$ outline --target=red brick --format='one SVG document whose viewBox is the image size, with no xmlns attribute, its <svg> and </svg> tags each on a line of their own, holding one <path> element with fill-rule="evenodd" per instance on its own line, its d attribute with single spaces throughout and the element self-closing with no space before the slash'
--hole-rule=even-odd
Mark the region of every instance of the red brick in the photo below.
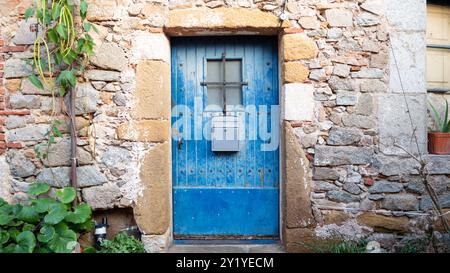
<svg viewBox="0 0 450 273">
<path fill-rule="evenodd" d="M 3 101 L 1 101 L 0 104 L 0 110 L 5 110 L 6 108 L 6 103 Z"/>
<path fill-rule="evenodd" d="M 0 126 L 5 124 L 6 120 L 5 118 L 0 117 Z"/>
<path fill-rule="evenodd" d="M 0 72 L 0 78 L 3 78 L 4 74 L 4 72 Z"/>
<path fill-rule="evenodd" d="M 301 33 L 305 31 L 301 28 L 287 28 L 283 29 L 284 34 L 288 34 Z"/>
<path fill-rule="evenodd" d="M 3 46 L 4 44 L 4 40 L 2 39 L 0 39 L 0 46 Z"/>
<path fill-rule="evenodd" d="M 364 177 L 364 185 L 367 186 L 372 186 L 374 183 L 374 179 L 369 177 Z"/>
<path fill-rule="evenodd" d="M 3 96 L 5 93 L 5 89 L 2 87 L 0 87 L 0 96 Z"/>
<path fill-rule="evenodd" d="M 5 116 L 12 115 L 20 115 L 18 116 L 29 115 L 30 113 L 30 111 L 28 110 L 5 110 L 1 111 L 0 109 L 0 116 L 5 115 Z"/>
<path fill-rule="evenodd" d="M 5 139 L 5 134 L 4 133 L 0 133 L 0 141 L 4 141 Z"/>
<path fill-rule="evenodd" d="M 0 142 L 0 149 L 6 149 L 6 143 L 4 142 Z"/>
<path fill-rule="evenodd" d="M 4 64 L 2 63 L 0 63 L 0 69 L 3 69 L 4 68 Z"/>
<path fill-rule="evenodd" d="M 0 53 L 13 52 L 22 52 L 26 50 L 27 46 L 23 45 L 18 45 L 16 46 L 4 46 L 0 48 Z"/>
<path fill-rule="evenodd" d="M 4 133 L 5 131 L 5 130 L 4 126 L 0 126 L 0 133 Z"/>
<path fill-rule="evenodd" d="M 23 147 L 22 143 L 18 142 L 7 142 L 6 145 L 8 148 L 16 149 L 20 149 L 23 148 Z"/>
<path fill-rule="evenodd" d="M 0 155 L 4 154 L 6 150 L 7 149 L 4 149 L 0 148 Z"/>
</svg>

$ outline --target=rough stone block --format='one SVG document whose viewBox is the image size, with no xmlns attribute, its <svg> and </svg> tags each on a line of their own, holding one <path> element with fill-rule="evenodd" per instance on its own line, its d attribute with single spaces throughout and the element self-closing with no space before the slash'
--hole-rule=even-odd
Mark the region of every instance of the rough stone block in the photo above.
<svg viewBox="0 0 450 273">
<path fill-rule="evenodd" d="M 283 94 L 285 107 L 284 112 L 284 120 L 314 120 L 314 89 L 312 85 L 308 84 L 291 83 L 284 85 Z"/>
<path fill-rule="evenodd" d="M 118 139 L 133 141 L 154 142 L 162 142 L 170 140 L 170 122 L 166 120 L 143 120 L 141 121 L 134 121 L 125 123 L 120 125 L 117 129 L 117 133 Z"/>
<path fill-rule="evenodd" d="M 99 0 L 87 0 L 88 5 L 87 18 L 90 21 L 105 21 L 117 19 L 121 10 L 118 6 L 124 1 L 120 0 L 119 1 Z"/>
<path fill-rule="evenodd" d="M 304 82 L 307 78 L 308 80 L 309 73 L 309 69 L 304 65 L 299 62 L 285 62 L 284 65 L 284 81 L 288 83 L 295 83 L 295 82 L 299 83 Z"/>
<path fill-rule="evenodd" d="M 71 164 L 70 157 L 70 140 L 68 139 L 58 140 L 55 144 L 50 145 L 48 151 L 47 158 L 42 159 L 44 165 L 51 167 L 62 166 L 68 166 Z M 92 155 L 81 147 L 77 147 L 77 164 L 84 165 L 92 163 L 93 159 Z"/>
<path fill-rule="evenodd" d="M 374 118 L 372 117 L 360 115 L 352 114 L 348 114 L 350 115 L 346 115 L 342 116 L 342 121 L 345 126 L 352 127 L 356 127 L 364 129 L 370 129 L 375 127 L 376 123 Z"/>
<path fill-rule="evenodd" d="M 425 31 L 423 32 L 415 32 L 411 33 L 401 32 L 391 32 L 390 37 L 391 45 L 394 53 L 390 52 L 390 79 L 389 88 L 391 92 L 398 93 L 402 93 L 403 90 L 408 93 L 426 93 L 427 89 L 426 88 L 426 42 Z M 399 73 L 397 70 L 398 67 Z"/>
<path fill-rule="evenodd" d="M 17 78 L 29 76 L 32 72 L 32 67 L 23 60 L 21 59 L 9 59 L 5 61 L 4 70 L 4 77 L 8 79 L 9 78 Z"/>
<path fill-rule="evenodd" d="M 42 33 L 42 27 L 39 27 L 39 30 L 37 35 L 36 32 L 32 32 L 30 27 L 36 25 L 37 20 L 34 18 L 30 18 L 27 20 L 22 20 L 19 24 L 19 28 L 16 33 L 13 39 L 13 43 L 19 45 L 29 45 L 34 44 L 34 42 L 36 38 L 36 36 L 40 36 Z"/>
<path fill-rule="evenodd" d="M 398 211 L 415 211 L 419 209 L 419 202 L 417 198 L 413 195 L 409 194 L 399 194 L 395 195 L 387 195 L 381 202 L 380 207 L 384 209 Z"/>
<path fill-rule="evenodd" d="M 145 156 L 141 164 L 140 177 L 144 187 L 143 194 L 139 197 L 134 210 L 136 221 L 141 231 L 145 234 L 153 234 L 160 235 L 165 233 L 169 227 L 171 216 L 171 188 L 170 179 L 171 173 L 170 169 L 171 161 L 170 143 L 163 143 L 150 150 Z"/>
<path fill-rule="evenodd" d="M 373 166 L 376 171 L 383 175 L 388 176 L 402 175 L 413 174 L 418 174 L 418 169 L 420 166 L 416 160 L 412 158 L 402 157 L 403 158 L 385 156 L 378 153 L 374 158 Z"/>
<path fill-rule="evenodd" d="M 368 164 L 372 162 L 373 158 L 373 149 L 366 147 L 344 147 L 322 146 L 316 146 L 314 161 L 314 166 L 328 166 L 349 165 L 353 164 L 355 165 L 364 164 Z"/>
<path fill-rule="evenodd" d="M 70 167 L 56 167 L 52 168 L 45 168 L 39 173 L 36 180 L 51 185 L 51 186 L 60 188 L 69 186 L 70 182 L 70 178 L 69 175 L 70 171 Z M 82 166 L 77 168 L 77 172 L 78 184 L 81 187 L 89 187 L 101 185 L 107 182 L 107 178 L 101 173 L 97 167 L 89 165 L 90 166 Z"/>
<path fill-rule="evenodd" d="M 411 126 L 411 122 L 409 118 L 408 111 L 403 95 L 399 94 L 390 94 L 388 95 L 382 95 L 378 97 L 378 117 L 380 144 L 380 148 L 383 153 L 388 155 L 405 154 L 405 152 L 393 145 L 399 145 L 410 152 L 416 154 L 418 153 L 415 141 L 412 137 L 414 130 L 417 137 L 420 153 L 426 152 L 427 135 L 426 120 L 427 116 L 426 101 L 425 95 L 408 95 L 406 99 L 408 103 L 413 124 L 413 129 Z"/>
<path fill-rule="evenodd" d="M 326 144 L 335 146 L 344 145 L 351 145 L 359 142 L 361 139 L 363 135 L 360 130 L 353 128 L 348 128 L 334 127 L 330 130 L 329 135 L 329 137 Z"/>
<path fill-rule="evenodd" d="M 382 215 L 371 213 L 363 213 L 357 217 L 357 221 L 362 225 L 367 226 L 373 228 L 377 232 L 396 232 L 405 233 L 409 231 L 409 221 L 408 217 L 404 216 L 400 217 L 390 217 Z"/>
<path fill-rule="evenodd" d="M 90 80 L 99 81 L 111 82 L 112 81 L 120 81 L 120 73 L 115 71 L 99 70 L 89 70 L 85 72 L 85 77 Z"/>
<path fill-rule="evenodd" d="M 315 181 L 314 184 L 314 190 L 315 192 L 319 192 L 334 191 L 339 190 L 339 187 L 331 183 L 322 181 Z"/>
<path fill-rule="evenodd" d="M 403 190 L 403 185 L 400 183 L 388 181 L 375 181 L 374 185 L 369 188 L 369 193 L 373 194 L 380 193 L 397 193 Z"/>
<path fill-rule="evenodd" d="M 360 200 L 359 196 L 354 195 L 340 190 L 332 190 L 334 191 L 329 191 L 326 196 L 329 199 L 332 201 L 344 203 L 359 202 Z"/>
<path fill-rule="evenodd" d="M 258 9 L 232 8 L 227 8 L 221 7 L 212 9 L 205 8 L 171 9 L 169 12 L 169 20 L 165 27 L 170 33 L 178 33 L 181 31 L 186 31 L 196 32 L 214 29 L 244 31 L 255 31 L 259 33 L 273 34 L 280 26 L 280 19 L 272 13 L 264 12 Z M 281 27 L 287 27 L 289 23 L 283 23 Z"/>
<path fill-rule="evenodd" d="M 326 10 L 325 11 L 325 17 L 331 27 L 349 27 L 353 26 L 353 15 L 351 11 L 342 9 L 328 9 Z"/>
<path fill-rule="evenodd" d="M 450 174 L 450 163 L 449 156 L 447 155 L 429 155 L 425 157 L 425 159 L 427 163 L 427 169 L 430 174 Z"/>
<path fill-rule="evenodd" d="M 46 134 L 49 130 L 49 126 L 44 124 L 32 124 L 21 128 L 10 130 L 8 131 L 7 136 L 7 141 L 11 142 L 20 141 L 38 141 L 42 140 L 46 138 Z"/>
<path fill-rule="evenodd" d="M 34 174 L 36 167 L 21 151 L 15 150 L 9 150 L 7 154 L 7 156 L 11 172 L 12 175 L 16 177 L 28 177 Z"/>
<path fill-rule="evenodd" d="M 137 66 L 136 78 L 137 84 L 135 94 L 134 96 L 136 100 L 134 110 L 133 108 L 132 116 L 137 119 L 145 118 L 164 119 L 169 119 L 170 117 L 171 106 L 170 97 L 170 68 L 168 64 L 161 61 L 141 61 Z"/>
<path fill-rule="evenodd" d="M 424 211 L 433 209 L 433 205 L 430 197 L 428 196 L 426 196 L 422 198 L 420 204 L 420 209 Z M 450 208 L 450 194 L 447 194 L 443 195 L 439 195 L 438 197 L 441 208 Z"/>
<path fill-rule="evenodd" d="M 93 56 L 91 56 L 90 61 L 93 64 L 103 69 L 108 69 L 120 71 L 124 70 L 127 65 L 128 60 L 123 49 L 119 45 L 112 43 L 107 42 L 103 43 L 97 47 L 95 49 Z"/>
<path fill-rule="evenodd" d="M 384 12 L 389 24 L 394 28 L 398 30 L 411 31 L 421 31 L 425 32 L 426 28 L 427 13 L 426 10 L 426 0 L 403 0 L 401 1 L 384 1 Z"/>
<path fill-rule="evenodd" d="M 338 171 L 337 170 L 332 168 L 317 167 L 315 168 L 314 169 L 314 173 L 313 178 L 317 180 L 335 180 L 339 179 L 340 176 Z"/>
<path fill-rule="evenodd" d="M 336 98 L 336 105 L 341 106 L 352 106 L 357 104 L 358 98 L 357 93 L 350 91 L 337 91 Z"/>
<path fill-rule="evenodd" d="M 310 195 L 311 187 L 311 176 L 309 168 L 309 162 L 304 153 L 291 126 L 288 122 L 285 122 L 285 143 L 286 147 L 285 152 L 286 180 L 286 224 L 288 228 L 311 227 L 316 223 L 311 209 Z"/>
<path fill-rule="evenodd" d="M 40 108 L 41 104 L 41 102 L 38 96 L 32 95 L 27 95 L 15 94 L 10 96 L 10 104 L 12 109 L 36 109 Z"/>
<path fill-rule="evenodd" d="M 312 39 L 301 33 L 295 34 L 289 34 L 283 35 L 281 43 L 284 61 L 291 61 L 307 59 L 311 59 L 316 57 L 318 53 L 318 49 L 316 43 Z"/>
<path fill-rule="evenodd" d="M 131 63 L 137 63 L 142 60 L 160 60 L 170 64 L 170 46 L 168 38 L 164 34 L 158 33 L 136 32 L 136 33 L 132 41 L 132 50 Z"/>
<path fill-rule="evenodd" d="M 107 209 L 112 208 L 117 205 L 122 195 L 119 188 L 116 184 L 109 183 L 99 186 L 86 188 L 82 190 L 82 195 L 85 202 L 91 206 L 93 210 L 100 209 Z"/>
</svg>

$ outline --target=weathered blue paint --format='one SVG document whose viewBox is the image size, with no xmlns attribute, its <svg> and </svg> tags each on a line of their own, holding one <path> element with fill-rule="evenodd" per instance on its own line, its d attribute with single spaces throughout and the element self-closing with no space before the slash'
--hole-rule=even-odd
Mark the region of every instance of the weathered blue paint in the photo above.
<svg viewBox="0 0 450 273">
<path fill-rule="evenodd" d="M 204 139 L 195 140 L 194 119 L 205 126 L 210 121 L 210 117 L 203 115 L 194 116 L 194 101 L 200 101 L 205 108 L 208 94 L 207 87 L 200 85 L 206 78 L 206 60 L 214 58 L 220 59 L 224 51 L 228 59 L 242 59 L 242 81 L 249 83 L 242 88 L 242 100 L 244 107 L 248 105 L 266 105 L 269 116 L 265 119 L 261 112 L 243 112 L 246 124 L 266 125 L 270 132 L 274 126 L 279 126 L 277 113 L 272 113 L 270 105 L 278 105 L 278 71 L 277 40 L 270 37 L 197 37 L 193 38 L 172 38 L 172 105 L 186 104 L 192 111 L 189 116 L 172 115 L 172 124 L 183 118 L 190 128 L 190 139 L 183 138 L 181 144 L 177 137 L 187 132 L 189 128 L 181 128 L 180 132 L 173 132 L 176 137 L 172 139 L 174 223 L 174 235 L 209 235 L 278 236 L 279 214 L 279 150 L 269 151 L 261 151 L 261 145 L 270 141 L 259 138 L 250 141 L 249 126 L 245 126 L 246 141 L 242 143 L 241 151 L 234 153 L 216 153 L 211 151 L 211 142 Z M 270 123 L 273 115 L 275 122 Z"/>
</svg>

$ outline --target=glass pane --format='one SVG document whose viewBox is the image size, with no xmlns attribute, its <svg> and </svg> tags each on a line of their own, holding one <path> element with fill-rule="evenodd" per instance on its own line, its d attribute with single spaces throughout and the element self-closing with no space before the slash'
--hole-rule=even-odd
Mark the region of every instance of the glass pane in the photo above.
<svg viewBox="0 0 450 273">
<path fill-rule="evenodd" d="M 226 88 L 226 101 L 227 105 L 241 105 L 242 103 L 242 94 L 241 89 L 243 88 L 237 87 L 230 87 Z"/>
<path fill-rule="evenodd" d="M 240 82 L 242 78 L 241 67 L 241 60 L 227 60 L 226 63 L 226 81 L 229 82 Z"/>
<path fill-rule="evenodd" d="M 225 78 L 227 83 L 237 83 L 242 81 L 242 60 L 226 60 L 225 64 L 226 68 L 226 73 Z M 207 72 L 206 81 L 209 83 L 213 82 L 218 83 L 223 83 L 223 65 L 222 60 L 216 60 L 207 60 Z M 209 85 L 207 88 L 207 106 L 212 105 L 216 105 L 220 107 L 219 109 L 222 109 L 224 103 L 223 98 L 223 90 L 221 86 L 215 86 Z M 233 86 L 226 87 L 226 105 L 242 105 L 242 87 L 241 87 L 235 85 Z"/>
<path fill-rule="evenodd" d="M 223 73 L 222 68 L 222 61 L 220 60 L 208 60 L 207 63 L 207 82 L 222 82 L 222 77 Z"/>
<path fill-rule="evenodd" d="M 222 110 L 223 104 L 223 97 L 222 88 L 220 87 L 213 87 L 211 86 L 207 88 L 207 104 L 208 106 L 212 105 L 216 105 L 219 107 L 218 110 Z"/>
</svg>

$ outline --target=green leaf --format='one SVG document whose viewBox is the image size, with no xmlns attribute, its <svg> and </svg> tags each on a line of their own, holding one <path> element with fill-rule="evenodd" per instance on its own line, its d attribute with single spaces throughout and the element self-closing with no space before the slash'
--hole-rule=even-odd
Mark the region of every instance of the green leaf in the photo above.
<svg viewBox="0 0 450 273">
<path fill-rule="evenodd" d="M 450 129 L 448 125 L 449 123 L 448 116 L 449 118 L 449 107 L 448 102 L 449 101 L 445 100 L 446 105 L 445 112 L 445 116 L 444 118 L 442 132 L 448 133 L 449 131 L 450 133 Z"/>
<path fill-rule="evenodd" d="M 72 252 L 75 247 L 77 240 L 76 234 L 74 231 L 67 229 L 56 229 L 56 232 L 54 238 L 48 242 L 48 247 L 53 251 L 57 253 L 68 253 Z"/>
<path fill-rule="evenodd" d="M 28 78 L 31 83 L 39 89 L 42 90 L 44 90 L 44 87 L 42 83 L 39 78 L 34 75 L 30 75 Z"/>
<path fill-rule="evenodd" d="M 49 249 L 45 247 L 40 247 L 36 249 L 35 249 L 34 253 L 51 253 L 53 252 Z"/>
<path fill-rule="evenodd" d="M 69 213 L 65 218 L 66 221 L 71 223 L 80 224 L 85 222 L 90 219 L 92 212 L 90 206 L 84 203 L 79 205 L 75 208 L 74 212 L 69 212 Z"/>
<path fill-rule="evenodd" d="M 8 231 L 9 234 L 11 239 L 16 240 L 17 236 L 21 233 L 20 232 L 17 228 L 13 227 L 14 228 L 10 228 Z"/>
<path fill-rule="evenodd" d="M 12 214 L 11 208 L 11 205 L 5 205 L 1 207 L 0 212 L 0 226 L 5 226 L 10 224 L 12 220 L 16 219 L 16 217 L 13 212 Z"/>
<path fill-rule="evenodd" d="M 34 13 L 34 9 L 32 7 L 28 8 L 25 12 L 25 18 L 26 22 L 30 17 L 32 17 Z"/>
<path fill-rule="evenodd" d="M 53 226 L 45 225 L 40 229 L 40 232 L 37 236 L 38 241 L 41 242 L 46 243 L 53 239 L 55 236 L 56 232 L 54 227 Z"/>
<path fill-rule="evenodd" d="M 56 44 L 57 42 L 58 44 L 58 37 L 57 32 L 53 29 L 49 29 L 47 33 L 47 34 L 49 41 L 50 41 Z"/>
<path fill-rule="evenodd" d="M 65 90 L 63 86 L 59 86 L 58 88 L 58 92 L 60 97 L 64 97 L 65 93 Z"/>
<path fill-rule="evenodd" d="M 27 223 L 25 223 L 22 228 L 22 231 L 24 231 L 28 230 L 33 232 L 36 228 L 37 227 L 33 224 Z"/>
<path fill-rule="evenodd" d="M 95 253 L 97 252 L 95 248 L 93 247 L 84 247 L 82 253 Z"/>
<path fill-rule="evenodd" d="M 44 223 L 54 225 L 59 223 L 64 219 L 67 214 L 67 211 L 64 205 L 59 203 L 54 205 L 50 208 L 50 209 L 48 214 L 44 217 Z"/>
<path fill-rule="evenodd" d="M 22 221 L 30 223 L 35 223 L 39 222 L 40 218 L 39 214 L 35 209 L 33 206 L 23 206 L 20 212 L 18 213 L 17 218 Z"/>
<path fill-rule="evenodd" d="M 62 132 L 55 126 L 53 126 L 53 130 L 54 134 L 58 137 L 62 137 Z"/>
<path fill-rule="evenodd" d="M 80 5 L 80 15 L 84 21 L 85 17 L 86 19 L 87 9 L 88 7 L 86 2 L 85 0 L 81 0 Z"/>
<path fill-rule="evenodd" d="M 67 40 L 68 36 L 67 38 L 67 30 L 66 26 L 62 23 L 59 23 L 56 28 L 56 30 L 59 35 L 63 40 Z"/>
<path fill-rule="evenodd" d="M 2 198 L 0 198 L 0 207 L 2 207 L 4 205 L 9 204 Z"/>
<path fill-rule="evenodd" d="M 92 26 L 92 24 L 87 22 L 86 21 L 83 25 L 84 28 L 86 32 L 89 32 L 91 30 Z"/>
<path fill-rule="evenodd" d="M 94 229 L 94 221 L 93 221 L 90 219 L 89 219 L 83 223 L 74 225 L 73 228 L 75 231 L 80 232 L 90 231 Z"/>
<path fill-rule="evenodd" d="M 34 205 L 37 212 L 39 213 L 43 213 L 49 211 L 51 207 L 57 203 L 58 202 L 53 199 L 49 198 L 40 198 L 32 201 Z"/>
<path fill-rule="evenodd" d="M 48 184 L 44 183 L 40 183 L 36 182 L 36 183 L 31 184 L 28 190 L 28 194 L 35 196 L 46 193 L 50 190 L 50 186 Z"/>
<path fill-rule="evenodd" d="M 56 196 L 58 200 L 65 204 L 71 203 L 75 198 L 76 196 L 76 192 L 74 188 L 70 187 L 65 187 L 65 188 L 57 190 L 56 192 Z"/>
<path fill-rule="evenodd" d="M 36 245 L 36 239 L 34 235 L 31 231 L 25 231 L 21 233 L 16 237 L 16 241 L 21 250 L 25 250 L 25 252 L 30 253 L 32 253 Z"/>
<path fill-rule="evenodd" d="M 70 49 L 68 51 L 63 54 L 62 59 L 66 64 L 71 65 L 78 57 L 77 53 L 74 50 Z M 65 71 L 68 72 L 72 72 L 70 71 Z M 66 78 L 67 80 L 67 76 L 65 76 Z M 76 83 L 76 81 L 73 82 Z M 71 85 L 74 86 L 76 85 Z"/>
<path fill-rule="evenodd" d="M 62 6 L 58 3 L 56 3 L 53 8 L 52 11 L 52 19 L 54 20 L 60 17 L 61 10 Z"/>
<path fill-rule="evenodd" d="M 7 243 L 10 238 L 10 234 L 5 230 L 1 230 L 0 233 L 0 248 L 3 244 Z"/>
</svg>

